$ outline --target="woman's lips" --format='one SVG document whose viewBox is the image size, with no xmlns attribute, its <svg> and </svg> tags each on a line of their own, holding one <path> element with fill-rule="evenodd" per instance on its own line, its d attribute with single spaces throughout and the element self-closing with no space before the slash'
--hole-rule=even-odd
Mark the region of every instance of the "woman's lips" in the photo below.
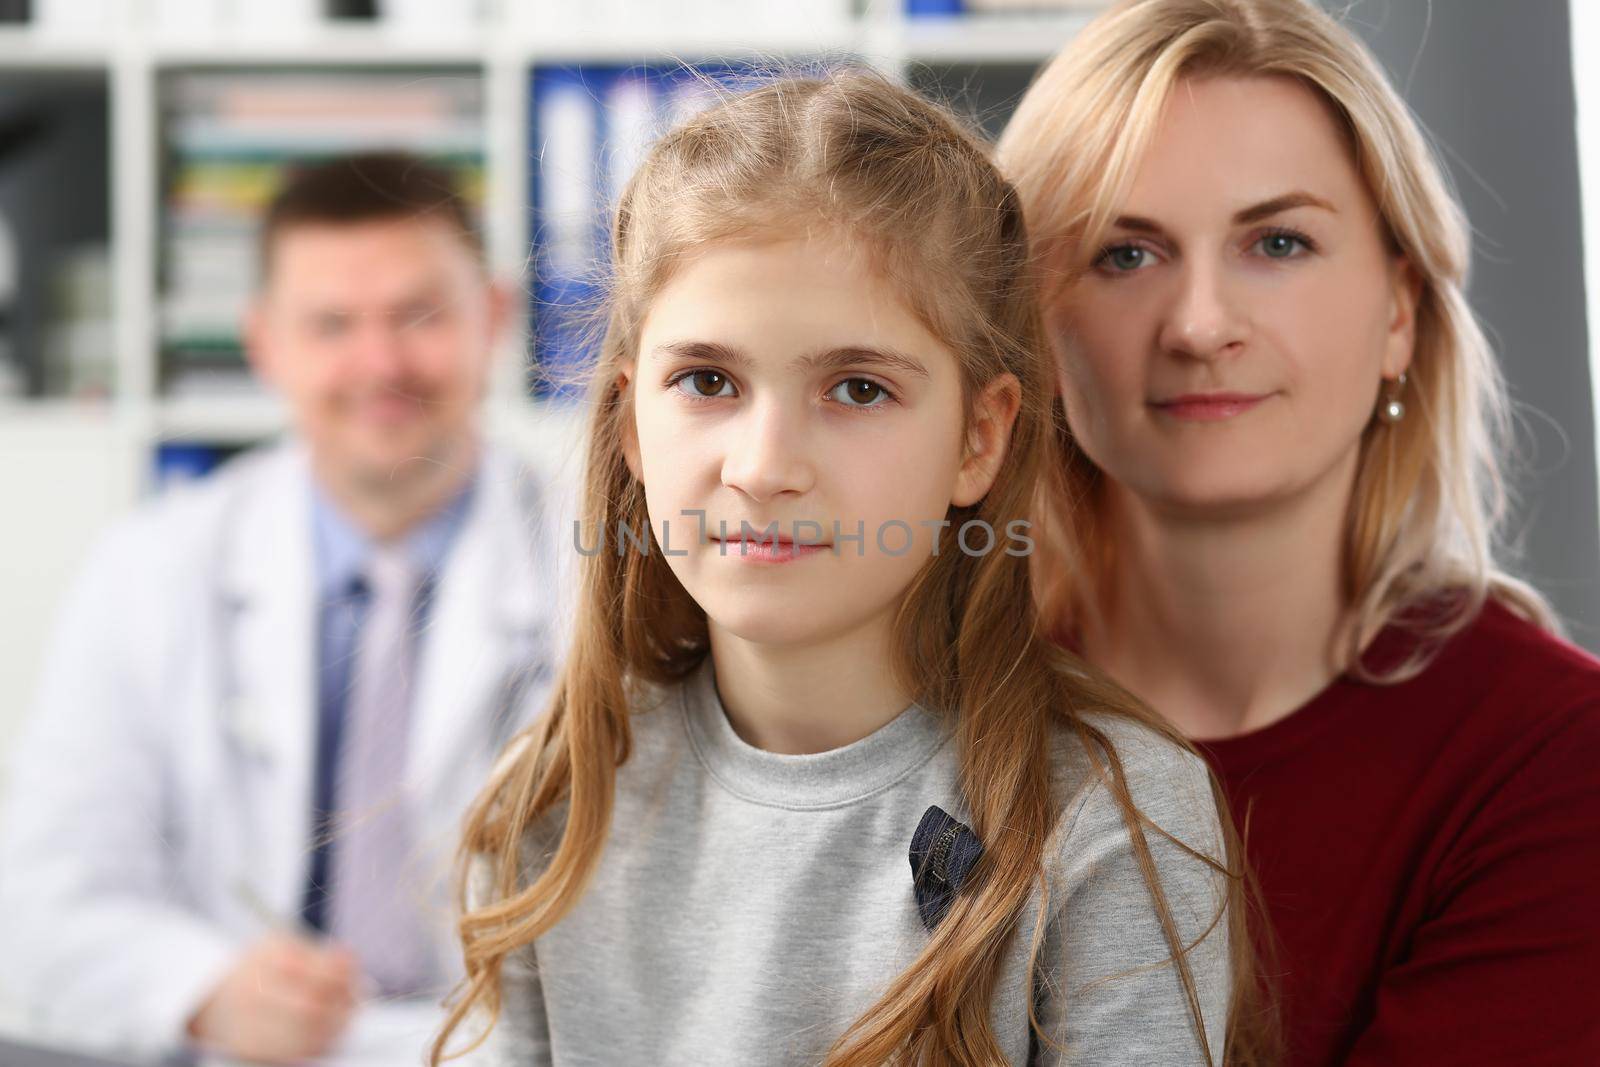
<svg viewBox="0 0 1600 1067">
<path fill-rule="evenodd" d="M 1214 393 L 1210 394 L 1188 394 L 1153 402 L 1149 405 L 1163 414 L 1173 418 L 1188 421 L 1217 421 L 1232 418 L 1250 410 L 1269 398 L 1271 394 Z"/>
<path fill-rule="evenodd" d="M 717 545 L 718 554 L 740 557 L 754 562 L 785 563 L 814 555 L 829 548 L 829 544 L 796 543 L 786 539 L 771 541 L 735 538 L 721 539 L 711 536 L 710 541 Z"/>
</svg>

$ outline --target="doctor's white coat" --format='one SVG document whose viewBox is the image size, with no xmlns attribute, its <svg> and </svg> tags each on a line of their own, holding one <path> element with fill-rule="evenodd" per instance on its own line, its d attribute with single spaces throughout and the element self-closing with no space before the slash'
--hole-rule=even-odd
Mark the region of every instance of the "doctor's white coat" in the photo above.
<svg viewBox="0 0 1600 1067">
<path fill-rule="evenodd" d="M 171 1052 L 181 1044 L 185 1022 L 245 946 L 266 932 L 255 898 L 279 917 L 296 916 L 309 872 L 316 700 L 315 603 L 308 458 L 291 443 L 239 459 L 204 483 L 174 493 L 121 524 L 100 545 L 65 603 L 37 698 L 14 753 L 0 835 L 0 981 L 42 1032 L 147 1053 Z M 462 816 L 507 737 L 542 708 L 564 637 L 558 538 L 549 491 L 511 459 L 488 449 L 468 514 L 447 559 L 421 641 L 407 779 L 425 843 L 415 891 L 437 894 L 441 957 L 459 968 L 446 889 Z"/>
</svg>

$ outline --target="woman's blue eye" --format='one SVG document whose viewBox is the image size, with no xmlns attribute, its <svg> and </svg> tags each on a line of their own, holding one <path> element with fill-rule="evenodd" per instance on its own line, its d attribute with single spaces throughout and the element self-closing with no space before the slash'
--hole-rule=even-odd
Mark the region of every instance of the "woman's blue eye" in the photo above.
<svg viewBox="0 0 1600 1067">
<path fill-rule="evenodd" d="M 1294 235 L 1285 233 L 1275 233 L 1264 236 L 1258 242 L 1264 254 L 1271 258 L 1292 258 L 1298 248 L 1306 247 L 1306 241 Z"/>
<path fill-rule="evenodd" d="M 1113 271 L 1126 273 L 1136 271 L 1148 265 L 1152 261 L 1148 250 L 1136 245 L 1120 245 L 1107 248 L 1101 257 L 1101 262 L 1109 266 Z"/>
<path fill-rule="evenodd" d="M 672 385 L 691 397 L 704 398 L 733 395 L 731 379 L 720 371 L 702 369 L 690 372 L 674 380 Z M 683 388 L 686 382 L 689 388 Z"/>
<path fill-rule="evenodd" d="M 871 379 L 852 378 L 839 382 L 828 394 L 848 406 L 875 407 L 889 399 L 889 393 L 885 388 Z"/>
</svg>

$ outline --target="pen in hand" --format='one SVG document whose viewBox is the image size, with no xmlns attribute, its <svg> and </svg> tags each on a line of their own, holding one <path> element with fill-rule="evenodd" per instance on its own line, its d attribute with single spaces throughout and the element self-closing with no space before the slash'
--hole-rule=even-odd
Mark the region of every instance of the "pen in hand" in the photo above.
<svg viewBox="0 0 1600 1067">
<path fill-rule="evenodd" d="M 199 1002 L 186 1027 L 197 1051 L 234 1060 L 273 1063 L 312 1062 L 333 1051 L 344 1039 L 361 1001 L 362 972 L 354 955 L 347 947 L 334 945 L 306 925 L 275 916 L 248 884 L 234 885 L 236 900 L 267 928 L 260 936 L 241 947 Z"/>
<path fill-rule="evenodd" d="M 234 890 L 237 898 L 267 930 L 282 933 L 313 944 L 322 949 L 333 947 L 331 942 L 324 932 L 314 927 L 305 920 L 304 916 L 297 913 L 287 918 L 275 912 L 249 882 L 242 879 L 235 883 Z M 375 999 L 379 991 L 374 980 L 363 971 L 358 971 L 356 994 L 361 1001 Z"/>
</svg>

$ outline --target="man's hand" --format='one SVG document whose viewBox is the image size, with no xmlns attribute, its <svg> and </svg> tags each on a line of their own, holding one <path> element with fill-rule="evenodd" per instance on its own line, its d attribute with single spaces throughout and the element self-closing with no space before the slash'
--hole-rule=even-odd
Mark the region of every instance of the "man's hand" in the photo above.
<svg viewBox="0 0 1600 1067">
<path fill-rule="evenodd" d="M 348 949 L 321 946 L 287 934 L 272 934 L 253 944 L 215 988 L 189 1022 L 189 1033 L 202 1045 L 235 1057 L 273 1063 L 286 1063 L 318 1056 L 328 1051 L 347 1026 L 355 1010 L 360 969 Z"/>
</svg>

